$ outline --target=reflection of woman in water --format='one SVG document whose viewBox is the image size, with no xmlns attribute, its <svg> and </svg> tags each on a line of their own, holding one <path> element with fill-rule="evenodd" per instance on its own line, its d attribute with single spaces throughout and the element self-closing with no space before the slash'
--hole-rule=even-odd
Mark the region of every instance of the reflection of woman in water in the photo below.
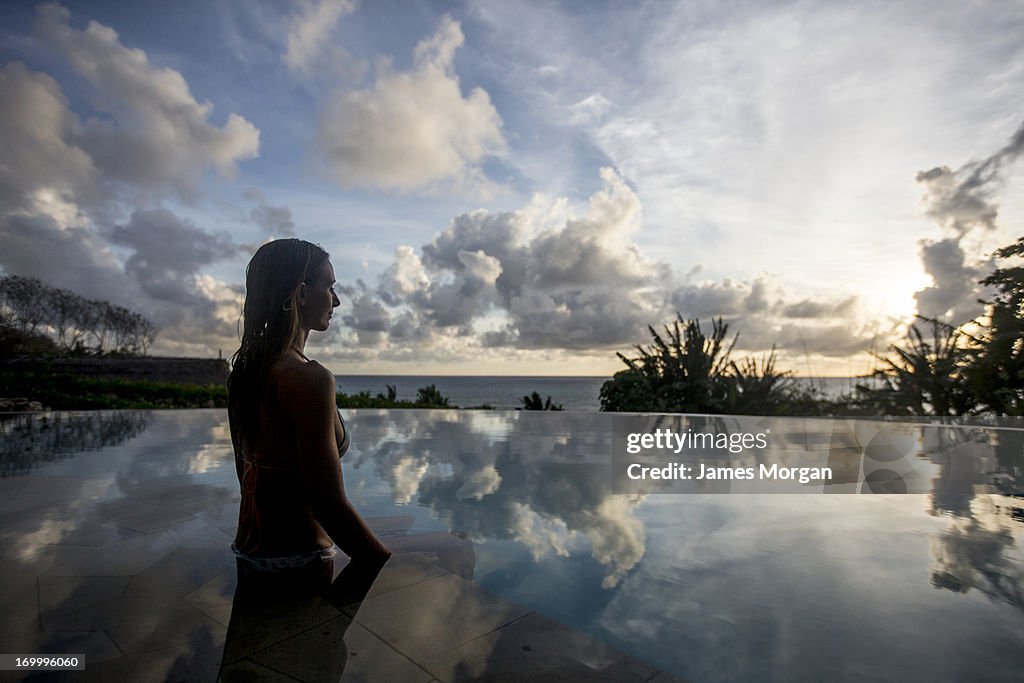
<svg viewBox="0 0 1024 683">
<path fill-rule="evenodd" d="M 341 304 L 334 290 L 334 272 L 327 253 L 317 245 L 297 239 L 281 239 L 264 244 L 254 255 L 247 269 L 243 335 L 229 379 L 229 419 L 241 495 L 238 531 L 233 545 L 241 570 L 257 573 L 295 573 L 301 569 L 330 578 L 335 543 L 356 563 L 374 572 L 391 556 L 346 497 L 339 460 L 348 448 L 349 434 L 337 411 L 335 381 L 331 372 L 303 353 L 310 330 L 326 331 L 334 309 Z"/>
</svg>

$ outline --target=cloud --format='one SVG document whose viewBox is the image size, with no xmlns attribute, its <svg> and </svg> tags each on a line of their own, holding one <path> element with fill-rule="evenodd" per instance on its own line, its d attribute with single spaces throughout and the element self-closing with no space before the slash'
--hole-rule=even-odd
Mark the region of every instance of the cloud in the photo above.
<svg viewBox="0 0 1024 683">
<path fill-rule="evenodd" d="M 534 200 L 521 210 L 505 212 L 474 211 L 458 216 L 418 252 L 412 246 L 401 246 L 375 286 L 353 288 L 354 310 L 344 318 L 360 344 L 376 346 L 382 355 L 404 349 L 409 357 L 438 353 L 485 354 L 499 348 L 508 352 L 557 350 L 578 353 L 618 350 L 647 340 L 647 327 L 680 315 L 709 322 L 711 317 L 724 317 L 734 331 L 741 331 L 740 349 L 767 350 L 774 345 L 800 353 L 834 356 L 870 349 L 872 333 L 854 324 L 857 313 L 857 297 L 791 299 L 781 285 L 765 276 L 746 282 L 732 280 L 685 282 L 699 271 L 691 270 L 681 284 L 671 265 L 652 260 L 632 239 L 644 223 L 640 198 L 613 169 L 601 171 L 602 187 L 591 197 L 582 215 L 567 213 L 564 200 Z"/>
<path fill-rule="evenodd" d="M 361 423 L 359 446 L 354 467 L 371 467 L 376 476 L 390 485 L 393 498 L 403 505 L 415 501 L 453 529 L 476 539 L 512 540 L 525 546 L 537 561 L 549 554 L 569 556 L 573 540 L 584 537 L 589 541 L 589 554 L 604 567 L 603 587 L 613 588 L 636 567 L 646 551 L 646 531 L 635 511 L 641 499 L 613 494 L 606 469 L 588 455 L 602 451 L 602 434 L 592 429 L 579 428 L 571 432 L 580 435 L 567 444 L 562 438 L 538 433 L 535 421 L 522 419 L 517 414 L 499 415 L 467 410 L 431 423 L 404 414 L 393 414 L 383 421 Z"/>
<path fill-rule="evenodd" d="M 194 279 L 202 267 L 221 259 L 235 255 L 238 250 L 227 234 L 214 235 L 204 231 L 166 209 L 136 210 L 127 224 L 114 227 L 110 234 L 110 240 L 114 244 L 131 248 L 134 252 L 127 260 L 124 266 L 126 272 L 135 278 L 142 290 L 155 299 L 193 307 L 204 299 L 196 289 Z"/>
<path fill-rule="evenodd" d="M 243 193 L 246 198 L 256 203 L 255 207 L 251 209 L 248 215 L 249 220 L 258 225 L 268 237 L 276 238 L 291 237 L 295 236 L 295 225 L 290 207 L 284 206 L 273 206 L 267 203 L 265 196 L 258 188 L 249 188 Z"/>
<path fill-rule="evenodd" d="M 4 120 L 0 132 L 0 209 L 7 211 L 33 211 L 37 209 L 36 201 L 42 193 L 49 193 L 66 201 L 70 199 L 94 199 L 98 192 L 97 170 L 92 158 L 74 141 L 79 129 L 79 121 L 72 111 L 58 83 L 47 75 L 31 71 L 20 63 L 9 63 L 0 68 L 0 119 Z"/>
<path fill-rule="evenodd" d="M 980 162 L 971 162 L 954 171 L 945 166 L 918 173 L 916 180 L 925 187 L 926 213 L 941 226 L 951 229 L 955 235 L 962 236 L 978 228 L 993 230 L 996 226 L 998 208 L 992 201 L 992 193 L 1002 182 L 1004 165 L 1014 162 L 1024 148 L 1024 124 L 1020 125 L 1007 144 L 991 156 Z"/>
<path fill-rule="evenodd" d="M 342 186 L 372 187 L 395 190 L 411 190 L 435 187 L 446 181 L 459 186 L 481 186 L 484 177 L 478 165 L 487 157 L 502 152 L 505 145 L 500 117 L 483 89 L 475 88 L 464 98 L 454 68 L 454 54 L 465 40 L 459 23 L 446 16 L 435 34 L 419 43 L 414 52 L 414 67 L 408 72 L 394 72 L 386 62 L 379 67 L 375 84 L 369 89 L 336 93 L 321 112 L 315 145 L 326 164 L 328 173 Z"/>
<path fill-rule="evenodd" d="M 143 51 L 122 46 L 115 31 L 93 21 L 83 30 L 71 29 L 67 9 L 52 4 L 39 7 L 35 33 L 41 44 L 67 58 L 75 72 L 83 78 L 97 116 L 84 121 L 73 111 L 61 86 L 53 78 L 14 62 L 0 67 L 0 208 L 0 233 L 4 247 L 0 256 L 3 272 L 35 277 L 90 298 L 104 300 L 138 311 L 162 328 L 153 350 L 191 355 L 209 353 L 209 347 L 224 347 L 238 317 L 241 289 L 202 272 L 208 265 L 239 252 L 227 234 L 211 234 L 159 205 L 167 195 L 195 197 L 200 178 L 210 167 L 230 176 L 237 162 L 257 154 L 259 131 L 234 113 L 221 128 L 209 122 L 212 105 L 195 101 L 181 73 L 152 65 Z M 286 216 L 263 203 L 257 219 L 284 225 Z"/>
<path fill-rule="evenodd" d="M 306 0 L 299 3 L 299 10 L 292 15 L 287 37 L 287 45 L 283 60 L 290 70 L 302 72 L 308 71 L 328 41 L 331 32 L 341 17 L 354 11 L 357 4 L 355 0 L 324 0 L 314 1 Z"/>
<path fill-rule="evenodd" d="M 53 217 L 45 215 L 8 215 L 0 218 L 0 265 L 5 273 L 36 277 L 53 286 L 71 290 L 87 298 L 109 301 L 139 312 L 157 324 L 160 329 L 153 352 L 185 355 L 208 354 L 210 348 L 230 346 L 241 303 L 241 289 L 198 271 L 200 267 L 235 251 L 224 238 L 207 234 L 165 210 L 136 213 L 128 225 L 116 229 L 117 237 L 109 241 L 91 229 L 61 226 Z M 128 245 L 135 252 L 123 265 L 110 247 L 111 243 Z"/>
<path fill-rule="evenodd" d="M 203 170 L 211 165 L 227 177 L 233 175 L 237 161 L 257 157 L 259 148 L 259 130 L 239 114 L 231 113 L 222 128 L 208 121 L 213 108 L 209 102 L 199 103 L 194 99 L 185 80 L 178 71 L 152 65 L 142 50 L 125 47 L 113 29 L 93 21 L 81 32 L 69 26 L 70 12 L 60 5 L 46 4 L 39 7 L 35 33 L 42 43 L 57 50 L 69 60 L 74 70 L 90 84 L 94 108 L 111 116 L 89 120 L 81 129 L 77 142 L 107 178 L 121 181 L 134 188 L 153 192 L 170 186 L 187 198 L 195 195 Z"/>
<path fill-rule="evenodd" d="M 354 297 L 351 312 L 342 317 L 343 322 L 357 333 L 359 344 L 374 346 L 384 340 L 385 334 L 391 327 L 390 314 L 380 301 L 367 292 Z"/>
<path fill-rule="evenodd" d="M 424 246 L 422 263 L 415 262 L 410 248 L 402 252 L 403 265 L 392 266 L 381 287 L 408 304 L 437 328 L 459 326 L 463 331 L 492 310 L 499 309 L 507 321 L 503 327 L 483 335 L 485 345 L 515 345 L 521 348 L 567 348 L 582 349 L 630 343 L 639 329 L 662 312 L 664 303 L 659 281 L 664 268 L 645 257 L 629 238 L 640 226 L 642 213 L 637 195 L 610 169 L 602 170 L 603 188 L 591 198 L 586 214 L 545 230 L 538 229 L 544 218 L 526 211 L 495 214 L 479 211 L 457 217 L 431 244 Z M 412 292 L 394 289 L 395 273 L 413 273 L 421 288 Z"/>
<path fill-rule="evenodd" d="M 40 215 L 8 214 L 0 218 L 0 263 L 5 273 L 39 278 L 52 286 L 68 289 L 88 298 L 107 300 L 122 305 L 133 303 L 130 293 L 131 288 L 120 265 L 106 243 L 88 229 L 62 227 L 52 216 Z"/>
<path fill-rule="evenodd" d="M 795 303 L 786 305 L 783 310 L 785 317 L 794 318 L 847 317 L 853 310 L 858 299 L 852 296 L 836 302 L 823 302 L 806 299 Z"/>
<path fill-rule="evenodd" d="M 752 313 L 768 313 L 769 305 L 764 296 L 765 283 L 763 279 L 757 279 L 751 284 L 735 281 L 730 278 L 726 278 L 720 281 L 688 284 L 676 289 L 672 294 L 672 303 L 675 309 L 686 318 L 724 317 L 730 318 Z M 828 309 L 828 304 L 817 304 L 824 310 Z M 804 305 L 811 303 L 805 300 Z"/>
<path fill-rule="evenodd" d="M 970 265 L 963 246 L 965 239 L 979 233 L 994 231 L 997 227 L 998 207 L 993 198 L 995 191 L 1002 185 L 1005 166 L 1016 160 L 1024 149 L 1024 124 L 1021 124 L 1007 143 L 995 153 L 980 162 L 970 162 L 954 171 L 945 166 L 917 173 L 916 179 L 924 188 L 925 213 L 951 236 L 941 240 L 923 240 L 920 244 L 921 261 L 933 284 L 915 293 L 918 314 L 959 325 L 974 319 L 983 312 L 983 305 L 978 301 L 986 292 L 978 281 L 995 266 L 991 257 Z"/>
<path fill-rule="evenodd" d="M 612 105 L 610 101 L 599 93 L 594 93 L 582 99 L 569 107 L 569 122 L 574 125 L 584 125 L 593 123 L 599 120 L 608 112 Z"/>
<path fill-rule="evenodd" d="M 973 266 L 967 265 L 964 251 L 961 245 L 962 236 L 935 241 L 924 240 L 921 244 L 921 258 L 925 271 L 933 279 L 933 284 L 915 293 L 918 315 L 959 324 L 969 321 L 982 313 L 984 307 L 979 302 L 983 289 L 979 282 L 994 263 L 990 259 L 985 265 Z"/>
</svg>

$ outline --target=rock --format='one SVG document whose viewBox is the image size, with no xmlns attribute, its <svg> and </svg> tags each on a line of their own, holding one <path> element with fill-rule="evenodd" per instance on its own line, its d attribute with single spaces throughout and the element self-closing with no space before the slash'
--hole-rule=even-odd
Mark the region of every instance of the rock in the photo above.
<svg viewBox="0 0 1024 683">
<path fill-rule="evenodd" d="M 44 408 L 40 402 L 30 400 L 24 397 L 16 397 L 12 398 L 0 398 L 0 412 L 42 411 Z"/>
</svg>

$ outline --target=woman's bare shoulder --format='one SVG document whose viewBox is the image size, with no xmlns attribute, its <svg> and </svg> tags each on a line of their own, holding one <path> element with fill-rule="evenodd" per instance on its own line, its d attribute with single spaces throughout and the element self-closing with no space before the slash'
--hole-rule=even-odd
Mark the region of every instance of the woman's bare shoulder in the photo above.
<svg viewBox="0 0 1024 683">
<path fill-rule="evenodd" d="M 274 366 L 271 372 L 277 385 L 280 397 L 285 400 L 293 399 L 298 400 L 304 400 L 314 396 L 328 395 L 332 397 L 335 392 L 335 379 L 332 373 L 322 365 L 314 361 L 306 362 L 283 360 Z"/>
</svg>

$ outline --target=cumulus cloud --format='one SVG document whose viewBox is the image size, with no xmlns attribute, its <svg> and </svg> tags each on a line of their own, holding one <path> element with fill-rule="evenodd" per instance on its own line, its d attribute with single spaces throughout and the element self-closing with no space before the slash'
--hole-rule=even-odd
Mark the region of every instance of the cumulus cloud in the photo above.
<svg viewBox="0 0 1024 683">
<path fill-rule="evenodd" d="M 312 1 L 306 0 L 299 3 L 298 9 L 291 17 L 284 60 L 289 69 L 301 72 L 308 71 L 327 43 L 331 32 L 341 17 L 354 11 L 357 4 L 355 0 L 326 0 Z"/>
<path fill-rule="evenodd" d="M 932 278 L 933 284 L 915 293 L 919 315 L 958 324 L 968 321 L 983 313 L 983 305 L 978 301 L 985 293 L 978 281 L 994 266 L 990 259 L 970 264 L 963 244 L 965 239 L 976 234 L 993 231 L 997 228 L 998 207 L 994 200 L 994 193 L 1002 184 L 1005 167 L 1016 160 L 1024 149 L 1024 124 L 1021 125 L 1007 143 L 995 153 L 980 162 L 969 162 L 955 171 L 946 166 L 938 167 L 918 173 L 916 179 L 924 188 L 925 213 L 950 236 L 941 240 L 923 240 L 920 245 L 921 260 L 925 270 Z"/>
<path fill-rule="evenodd" d="M 9 63 L 0 68 L 0 116 L 4 123 L 0 131 L 0 209 L 7 211 L 35 212 L 40 196 L 49 193 L 66 201 L 92 201 L 97 198 L 99 181 L 94 160 L 75 140 L 80 133 L 80 122 L 72 111 L 58 83 L 48 75 L 30 71 L 22 63 Z"/>
<path fill-rule="evenodd" d="M 342 321 L 357 333 L 359 344 L 366 345 L 376 345 L 384 339 L 385 334 L 390 328 L 390 314 L 380 301 L 367 292 L 363 293 L 353 298 L 353 303 L 349 313 L 343 316 Z"/>
<path fill-rule="evenodd" d="M 966 263 L 967 259 L 961 244 L 962 236 L 935 241 L 922 241 L 921 246 L 921 258 L 925 271 L 933 279 L 933 284 L 915 293 L 918 315 L 958 323 L 971 320 L 982 312 L 982 305 L 977 301 L 982 292 L 979 282 L 990 269 L 992 262 L 971 266 Z"/>
<path fill-rule="evenodd" d="M 238 161 L 257 155 L 259 131 L 243 118 L 233 113 L 221 127 L 211 122 L 212 105 L 195 101 L 181 73 L 151 64 L 145 52 L 122 45 L 115 30 L 92 21 L 82 31 L 69 26 L 70 13 L 58 4 L 40 6 L 35 31 L 40 44 L 64 57 L 83 80 L 97 116 L 83 120 L 75 112 L 58 81 L 16 62 L 0 67 L 0 221 L 0 266 L 3 272 L 41 278 L 52 285 L 73 290 L 86 297 L 110 301 L 141 312 L 163 329 L 153 350 L 195 354 L 224 343 L 238 316 L 240 289 L 200 271 L 206 266 L 238 252 L 228 235 L 211 233 L 159 206 L 167 196 L 193 197 L 202 174 L 211 168 L 230 176 Z M 254 220 L 284 219 L 268 209 Z"/>
<path fill-rule="evenodd" d="M 535 200 L 520 210 L 498 213 L 479 210 L 460 215 L 418 251 L 402 245 L 374 287 L 351 288 L 354 304 L 345 321 L 355 333 L 355 342 L 385 350 L 421 345 L 436 350 L 435 345 L 463 340 L 461 349 L 522 351 L 559 350 L 578 352 L 619 349 L 647 339 L 647 326 L 673 317 L 677 312 L 687 318 L 722 317 L 741 333 L 739 348 L 765 350 L 776 347 L 833 356 L 870 349 L 872 332 L 852 324 L 857 314 L 856 297 L 792 299 L 779 284 L 765 276 L 751 281 L 691 281 L 700 271 L 692 270 L 680 279 L 670 265 L 653 260 L 633 241 L 644 220 L 640 199 L 614 170 L 602 169 L 602 185 L 579 216 L 567 212 L 564 200 Z"/>
<path fill-rule="evenodd" d="M 415 50 L 413 68 L 406 72 L 394 72 L 388 64 L 380 65 L 374 86 L 368 89 L 336 93 L 322 110 L 315 144 L 331 176 L 342 185 L 404 190 L 428 188 L 446 181 L 465 186 L 478 185 L 484 180 L 479 165 L 486 157 L 502 152 L 505 142 L 501 129 L 502 121 L 485 90 L 476 87 L 464 98 L 454 67 L 454 54 L 464 41 L 460 24 L 446 15 L 435 34 L 419 43 Z"/>
<path fill-rule="evenodd" d="M 114 227 L 110 234 L 111 243 L 131 248 L 133 252 L 124 265 L 125 271 L 135 278 L 142 290 L 155 299 L 178 303 L 184 306 L 195 306 L 205 300 L 196 289 L 194 279 L 201 267 L 237 253 L 237 248 L 226 234 L 215 235 L 206 232 L 166 209 L 135 211 L 127 224 Z"/>
<path fill-rule="evenodd" d="M 94 107 L 112 117 L 87 121 L 78 137 L 79 143 L 107 178 L 115 179 L 152 191 L 171 186 L 184 196 L 193 196 L 205 167 L 212 166 L 225 175 L 233 175 L 238 161 L 258 156 L 259 130 L 239 114 L 231 113 L 222 128 L 211 123 L 212 103 L 195 101 L 183 76 L 177 71 L 152 65 L 144 51 L 125 47 L 113 29 L 93 21 L 82 31 L 69 26 L 70 12 L 60 5 L 46 4 L 39 8 L 35 33 L 42 43 L 58 51 L 69 60 L 75 71 L 89 83 Z"/>
<path fill-rule="evenodd" d="M 676 289 L 672 295 L 673 306 L 685 317 L 717 317 L 732 318 L 748 313 L 765 313 L 769 311 L 770 304 L 766 301 L 764 292 L 766 285 L 764 279 L 760 278 L 749 284 L 726 278 L 720 281 L 687 284 Z M 828 304 L 817 303 L 822 313 L 829 308 Z M 811 302 L 805 300 L 803 303 L 805 311 Z M 816 316 L 790 316 L 794 317 L 818 317 Z"/>
</svg>

